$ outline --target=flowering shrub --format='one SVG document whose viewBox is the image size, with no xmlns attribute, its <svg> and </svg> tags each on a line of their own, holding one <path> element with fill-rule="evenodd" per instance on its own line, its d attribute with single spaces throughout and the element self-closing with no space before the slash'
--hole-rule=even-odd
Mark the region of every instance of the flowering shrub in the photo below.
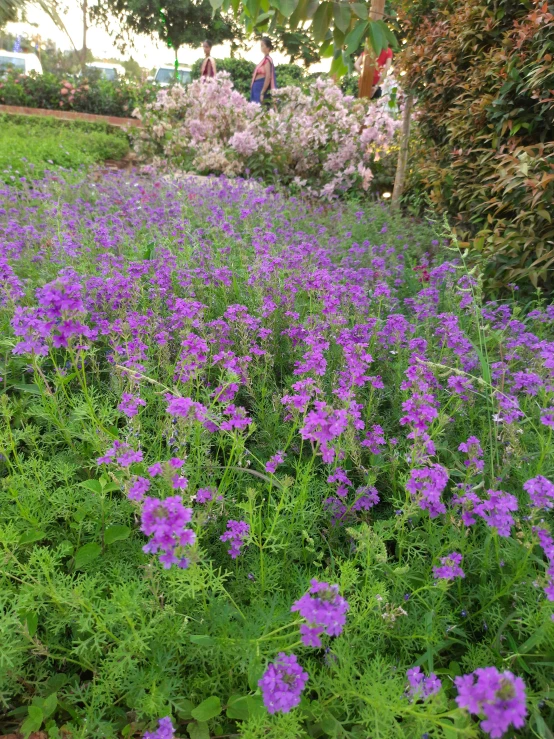
<svg viewBox="0 0 554 739">
<path fill-rule="evenodd" d="M 2 334 L 0 401 L 0 686 L 5 730 L 89 737 L 296 739 L 307 737 L 477 739 L 481 737 L 547 737 L 554 720 L 551 680 L 554 651 L 554 474 L 551 409 L 554 405 L 554 307 L 540 300 L 526 306 L 486 301 L 478 280 L 428 226 L 390 214 L 380 205 L 364 208 L 342 202 L 317 207 L 241 180 L 156 179 L 124 173 L 64 181 L 58 176 L 0 192 L 0 323 Z"/>
<path fill-rule="evenodd" d="M 373 176 L 371 162 L 387 150 L 399 124 L 383 104 L 367 106 L 362 102 L 343 95 L 338 87 L 329 80 L 318 79 L 309 87 L 309 94 L 298 87 L 285 87 L 274 92 L 275 106 L 267 111 L 260 106 L 249 103 L 234 88 L 227 73 L 219 73 L 215 79 L 194 82 L 186 88 L 175 86 L 159 93 L 157 101 L 135 112 L 147 128 L 138 135 L 137 144 L 139 152 L 174 167 L 190 167 L 201 173 L 222 173 L 229 176 L 249 173 L 266 180 L 288 184 L 319 197 L 330 198 L 360 184 L 367 191 Z"/>
</svg>

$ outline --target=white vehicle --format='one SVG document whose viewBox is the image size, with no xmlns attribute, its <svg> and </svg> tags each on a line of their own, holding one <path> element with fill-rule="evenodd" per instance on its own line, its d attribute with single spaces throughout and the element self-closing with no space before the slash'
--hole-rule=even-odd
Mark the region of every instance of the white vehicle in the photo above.
<svg viewBox="0 0 554 739">
<path fill-rule="evenodd" d="M 0 75 L 12 69 L 24 75 L 28 75 L 32 72 L 39 74 L 43 74 L 43 69 L 39 58 L 34 53 L 23 53 L 6 51 L 0 49 Z"/>
<path fill-rule="evenodd" d="M 175 81 L 175 67 L 171 65 L 166 65 L 158 68 L 152 80 L 163 87 L 167 87 Z M 192 71 L 189 65 L 179 65 L 177 72 L 178 82 L 182 85 L 188 84 L 192 79 Z"/>
<path fill-rule="evenodd" d="M 102 78 L 111 81 L 115 81 L 119 78 L 125 76 L 125 71 L 124 67 L 115 63 L 95 62 L 91 62 L 86 64 L 87 69 L 98 70 Z"/>
</svg>

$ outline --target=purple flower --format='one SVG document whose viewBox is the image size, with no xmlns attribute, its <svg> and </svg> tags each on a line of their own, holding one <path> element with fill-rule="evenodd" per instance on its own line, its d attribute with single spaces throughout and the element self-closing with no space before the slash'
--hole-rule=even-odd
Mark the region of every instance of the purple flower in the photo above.
<svg viewBox="0 0 554 739">
<path fill-rule="evenodd" d="M 542 475 L 530 479 L 524 483 L 523 487 L 530 497 L 532 506 L 541 509 L 552 509 L 554 506 L 554 484 Z"/>
<path fill-rule="evenodd" d="M 451 580 L 457 577 L 464 578 L 465 574 L 460 566 L 463 558 L 461 554 L 454 552 L 440 559 L 442 566 L 433 568 L 433 575 L 435 579 L 442 579 Z"/>
<path fill-rule="evenodd" d="M 459 445 L 458 450 L 467 453 L 469 458 L 464 461 L 464 465 L 470 469 L 468 471 L 474 474 L 478 472 L 482 472 L 484 468 L 483 453 L 479 439 L 473 436 L 471 436 L 464 442 Z"/>
<path fill-rule="evenodd" d="M 244 544 L 250 530 L 250 527 L 248 523 L 242 521 L 228 520 L 227 525 L 227 531 L 219 537 L 222 542 L 230 542 L 230 546 L 228 553 L 232 559 L 236 559 L 241 553 L 241 548 Z"/>
<path fill-rule="evenodd" d="M 512 726 L 517 729 L 524 726 L 527 713 L 526 704 L 525 685 L 522 679 L 507 671 L 501 673 L 494 667 L 476 669 L 474 673 L 454 678 L 458 693 L 456 700 L 459 707 L 467 709 L 470 713 L 485 716 L 480 727 L 494 739 L 498 739 Z"/>
<path fill-rule="evenodd" d="M 439 692 L 442 686 L 441 680 L 432 672 L 427 678 L 419 666 L 415 667 L 407 670 L 407 677 L 409 685 L 406 692 L 411 699 L 425 699 L 430 696 Z"/>
<path fill-rule="evenodd" d="M 161 463 L 157 462 L 148 468 L 148 474 L 152 477 L 154 477 L 162 474 L 163 473 L 163 469 Z"/>
<path fill-rule="evenodd" d="M 202 422 L 206 421 L 207 410 L 202 404 L 192 400 L 191 398 L 177 397 L 169 394 L 165 396 L 168 403 L 167 412 L 170 415 L 189 420 L 196 420 Z"/>
<path fill-rule="evenodd" d="M 143 739 L 174 739 L 174 728 L 172 724 L 171 718 L 169 716 L 158 720 L 158 728 L 153 732 L 144 732 Z"/>
<path fill-rule="evenodd" d="M 368 447 L 370 452 L 374 454 L 379 454 L 381 451 L 380 447 L 384 446 L 386 442 L 383 428 L 379 425 L 374 425 L 368 433 L 366 438 L 361 443 L 362 446 Z"/>
<path fill-rule="evenodd" d="M 518 502 L 514 495 L 501 491 L 488 490 L 488 500 L 483 501 L 475 507 L 475 513 L 485 520 L 490 527 L 495 528 L 500 536 L 506 537 L 510 536 L 511 531 L 511 527 L 514 523 L 514 519 L 511 513 L 518 510 Z"/>
<path fill-rule="evenodd" d="M 447 385 L 453 392 L 461 396 L 462 400 L 467 400 L 468 398 L 467 392 L 473 392 L 474 388 L 472 380 L 467 377 L 454 375 L 448 378 Z"/>
<path fill-rule="evenodd" d="M 128 498 L 132 500 L 138 501 L 142 500 L 144 496 L 148 491 L 151 483 L 148 479 L 138 476 L 130 487 L 128 493 Z"/>
<path fill-rule="evenodd" d="M 554 429 L 554 407 L 550 407 L 541 410 L 541 414 L 540 419 L 542 424 Z"/>
<path fill-rule="evenodd" d="M 440 497 L 446 486 L 448 481 L 448 471 L 442 466 L 438 464 L 433 464 L 432 466 L 421 469 L 412 469 L 410 473 L 410 477 L 406 484 L 406 488 L 411 495 L 418 500 L 420 508 L 424 510 L 428 510 L 430 518 L 434 518 L 440 514 L 446 512 L 446 507 L 441 501 Z"/>
<path fill-rule="evenodd" d="M 121 403 L 116 407 L 129 418 L 135 417 L 138 413 L 139 406 L 146 406 L 146 402 L 144 400 L 129 393 L 123 393 Z"/>
<path fill-rule="evenodd" d="M 196 503 L 203 504 L 209 502 L 214 499 L 215 491 L 213 488 L 207 487 L 209 488 L 199 488 L 196 493 Z"/>
<path fill-rule="evenodd" d="M 303 439 L 318 442 L 321 446 L 321 450 L 323 461 L 328 463 L 333 461 L 335 454 L 335 450 L 329 447 L 329 442 L 341 435 L 348 425 L 347 412 L 345 409 L 336 410 L 329 407 L 323 402 L 315 401 L 314 403 L 315 409 L 307 414 L 305 419 L 304 426 L 300 429 L 300 433 Z"/>
<path fill-rule="evenodd" d="M 265 465 L 265 471 L 271 474 L 274 474 L 278 465 L 282 464 L 284 461 L 284 452 L 279 451 L 271 457 Z"/>
<path fill-rule="evenodd" d="M 164 500 L 148 497 L 144 500 L 142 515 L 141 531 L 147 536 L 151 536 L 150 541 L 142 548 L 147 553 L 160 553 L 158 558 L 165 568 L 169 569 L 174 563 L 183 569 L 188 567 L 189 562 L 182 554 L 182 548 L 193 545 L 196 533 L 186 526 L 192 521 L 192 509 L 183 507 L 181 496 L 173 496 Z"/>
<path fill-rule="evenodd" d="M 346 613 L 349 608 L 347 601 L 339 595 L 338 585 L 332 585 L 312 579 L 309 591 L 292 605 L 291 612 L 298 612 L 307 621 L 308 625 L 301 625 L 300 629 L 302 642 L 307 646 L 322 647 L 320 636 L 323 632 L 330 636 L 337 636 L 341 634 L 346 620 Z"/>
<path fill-rule="evenodd" d="M 287 713 L 300 703 L 301 694 L 309 677 L 298 662 L 294 653 L 289 656 L 281 652 L 274 663 L 270 663 L 265 673 L 258 683 L 262 693 L 264 705 L 270 714 L 278 712 Z"/>
<path fill-rule="evenodd" d="M 104 456 L 97 459 L 97 464 L 109 464 L 115 462 L 122 467 L 128 467 L 133 463 L 142 461 L 143 457 L 141 450 L 135 451 L 128 443 L 115 440 L 111 448 L 110 448 L 105 452 Z"/>
</svg>

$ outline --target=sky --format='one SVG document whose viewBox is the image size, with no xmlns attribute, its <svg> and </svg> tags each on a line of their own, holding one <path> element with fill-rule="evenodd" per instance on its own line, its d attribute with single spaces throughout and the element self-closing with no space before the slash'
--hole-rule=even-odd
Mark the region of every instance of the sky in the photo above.
<svg viewBox="0 0 554 739">
<path fill-rule="evenodd" d="M 145 36 L 137 36 L 134 48 L 129 50 L 123 55 L 119 52 L 110 36 L 104 28 L 92 25 L 87 31 L 87 46 L 98 60 L 113 58 L 124 60 L 131 56 L 143 67 L 148 69 L 167 64 L 173 64 L 174 59 L 173 50 Z M 31 36 L 39 34 L 42 40 L 50 39 L 55 42 L 57 47 L 62 50 L 72 49 L 71 43 L 65 35 L 39 6 L 28 5 L 27 23 L 9 23 L 6 27 L 6 32 Z M 68 11 L 63 17 L 68 33 L 77 49 L 82 48 L 82 15 L 79 2 L 75 0 L 67 0 Z M 179 63 L 190 64 L 202 56 L 202 50 L 182 46 L 179 52 Z M 251 49 L 239 52 L 241 57 L 257 63 L 262 56 L 256 43 Z M 224 58 L 229 56 L 230 49 L 228 43 L 213 47 L 212 53 L 214 57 Z M 272 56 L 277 64 L 288 61 L 286 57 L 275 52 Z M 320 71 L 314 66 L 312 71 Z"/>
</svg>

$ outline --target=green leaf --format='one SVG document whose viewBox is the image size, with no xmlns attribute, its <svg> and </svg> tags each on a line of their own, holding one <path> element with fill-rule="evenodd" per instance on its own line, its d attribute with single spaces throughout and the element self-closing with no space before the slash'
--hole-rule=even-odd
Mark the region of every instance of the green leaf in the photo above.
<svg viewBox="0 0 554 739">
<path fill-rule="evenodd" d="M 216 643 L 213 638 L 207 635 L 190 635 L 189 638 L 190 642 L 197 644 L 201 646 L 212 646 Z"/>
<path fill-rule="evenodd" d="M 368 20 L 368 10 L 366 5 L 362 3 L 352 3 L 350 7 L 354 14 L 358 16 L 359 19 Z"/>
<path fill-rule="evenodd" d="M 114 542 L 126 539 L 130 536 L 131 530 L 128 526 L 120 525 L 114 525 L 107 528 L 104 535 L 104 541 L 107 547 Z"/>
<path fill-rule="evenodd" d="M 34 636 L 37 630 L 38 624 L 38 614 L 34 612 L 27 612 L 25 620 L 29 634 L 32 638 Z"/>
<path fill-rule="evenodd" d="M 271 10 L 263 13 L 258 16 L 254 24 L 256 27 L 261 25 L 265 23 L 268 19 L 273 18 L 275 14 L 275 10 Z"/>
<path fill-rule="evenodd" d="M 334 2 L 334 18 L 335 26 L 344 33 L 348 31 L 350 24 L 351 18 L 350 5 L 338 2 Z"/>
<path fill-rule="evenodd" d="M 261 678 L 264 672 L 264 668 L 259 658 L 260 657 L 254 657 L 251 661 L 248 668 L 248 683 L 250 690 L 255 691 L 258 689 L 258 682 Z"/>
<path fill-rule="evenodd" d="M 368 36 L 374 53 L 378 56 L 384 48 L 387 48 L 388 42 L 384 33 L 377 22 L 370 20 L 368 30 Z"/>
<path fill-rule="evenodd" d="M 369 23 L 360 19 L 346 37 L 345 41 L 346 47 L 345 54 L 350 55 L 356 52 L 360 44 L 366 33 Z"/>
<path fill-rule="evenodd" d="M 333 56 L 333 46 L 332 39 L 327 39 L 320 48 L 319 53 L 322 58 L 329 58 Z"/>
<path fill-rule="evenodd" d="M 192 718 L 192 711 L 194 708 L 194 703 L 190 700 L 186 698 L 179 697 L 173 700 L 173 705 L 177 714 L 180 719 L 186 720 Z"/>
<path fill-rule="evenodd" d="M 41 395 L 41 391 L 37 384 L 27 384 L 21 383 L 19 384 L 15 384 L 12 386 L 24 392 L 35 395 Z"/>
<path fill-rule="evenodd" d="M 308 0 L 305 11 L 305 20 L 309 20 L 313 18 L 316 12 L 319 7 L 319 0 Z M 304 20 L 304 18 L 301 19 Z"/>
<path fill-rule="evenodd" d="M 224 0 L 210 0 L 210 4 L 211 6 L 214 10 L 218 10 L 223 4 Z M 148 256 L 143 257 L 146 259 L 150 259 L 152 257 Z"/>
<path fill-rule="evenodd" d="M 99 480 L 92 479 L 90 480 L 86 480 L 80 483 L 79 482 L 79 486 L 84 488 L 92 492 L 99 494 L 102 492 L 102 486 Z"/>
<path fill-rule="evenodd" d="M 388 43 L 384 48 L 388 46 L 396 50 L 399 48 L 398 40 L 385 21 L 379 19 L 376 23 L 382 32 Z"/>
<path fill-rule="evenodd" d="M 187 727 L 190 739 L 210 739 L 210 736 L 207 722 L 201 722 L 197 723 L 195 722 L 193 723 L 189 723 Z"/>
<path fill-rule="evenodd" d="M 319 5 L 312 22 L 312 28 L 315 42 L 320 43 L 324 39 L 326 34 L 330 27 L 333 13 L 333 4 L 329 2 L 324 2 Z"/>
<path fill-rule="evenodd" d="M 75 569 L 80 569 L 95 560 L 101 553 L 101 546 L 94 542 L 90 542 L 77 550 L 75 557 Z"/>
<path fill-rule="evenodd" d="M 116 491 L 120 491 L 122 486 L 116 483 L 111 483 L 111 482 L 103 486 L 102 489 L 104 493 L 109 492 Z"/>
<path fill-rule="evenodd" d="M 348 71 L 348 66 L 344 62 L 342 52 L 338 51 L 340 52 L 333 60 L 330 69 L 330 74 L 335 75 L 339 78 L 345 75 Z"/>
<path fill-rule="evenodd" d="M 285 18 L 289 18 L 294 12 L 298 6 L 299 0 L 277 0 L 277 8 Z"/>
<path fill-rule="evenodd" d="M 45 534 L 44 532 L 34 529 L 22 534 L 19 539 L 19 544 L 23 544 L 21 545 L 32 543 L 38 541 L 43 538 L 44 538 Z"/>
<path fill-rule="evenodd" d="M 193 718 L 200 722 L 205 722 L 220 714 L 222 709 L 219 697 L 215 696 L 211 696 L 206 699 L 198 706 L 194 709 L 191 712 Z"/>
<path fill-rule="evenodd" d="M 28 708 L 28 717 L 22 725 L 20 730 L 24 737 L 24 739 L 27 739 L 31 733 L 39 730 L 43 721 L 43 712 L 39 707 L 31 705 Z"/>
<path fill-rule="evenodd" d="M 238 720 L 245 721 L 249 718 L 248 697 L 249 696 L 233 695 L 229 698 L 226 712 L 227 718 Z"/>
<path fill-rule="evenodd" d="M 57 693 L 53 693 L 43 700 L 42 709 L 45 719 L 52 715 L 55 711 L 57 707 Z"/>
<path fill-rule="evenodd" d="M 257 695 L 251 696 L 247 696 L 247 701 L 249 713 L 249 718 L 254 719 L 259 718 L 267 714 L 267 710 L 264 705 L 261 695 Z"/>
</svg>

